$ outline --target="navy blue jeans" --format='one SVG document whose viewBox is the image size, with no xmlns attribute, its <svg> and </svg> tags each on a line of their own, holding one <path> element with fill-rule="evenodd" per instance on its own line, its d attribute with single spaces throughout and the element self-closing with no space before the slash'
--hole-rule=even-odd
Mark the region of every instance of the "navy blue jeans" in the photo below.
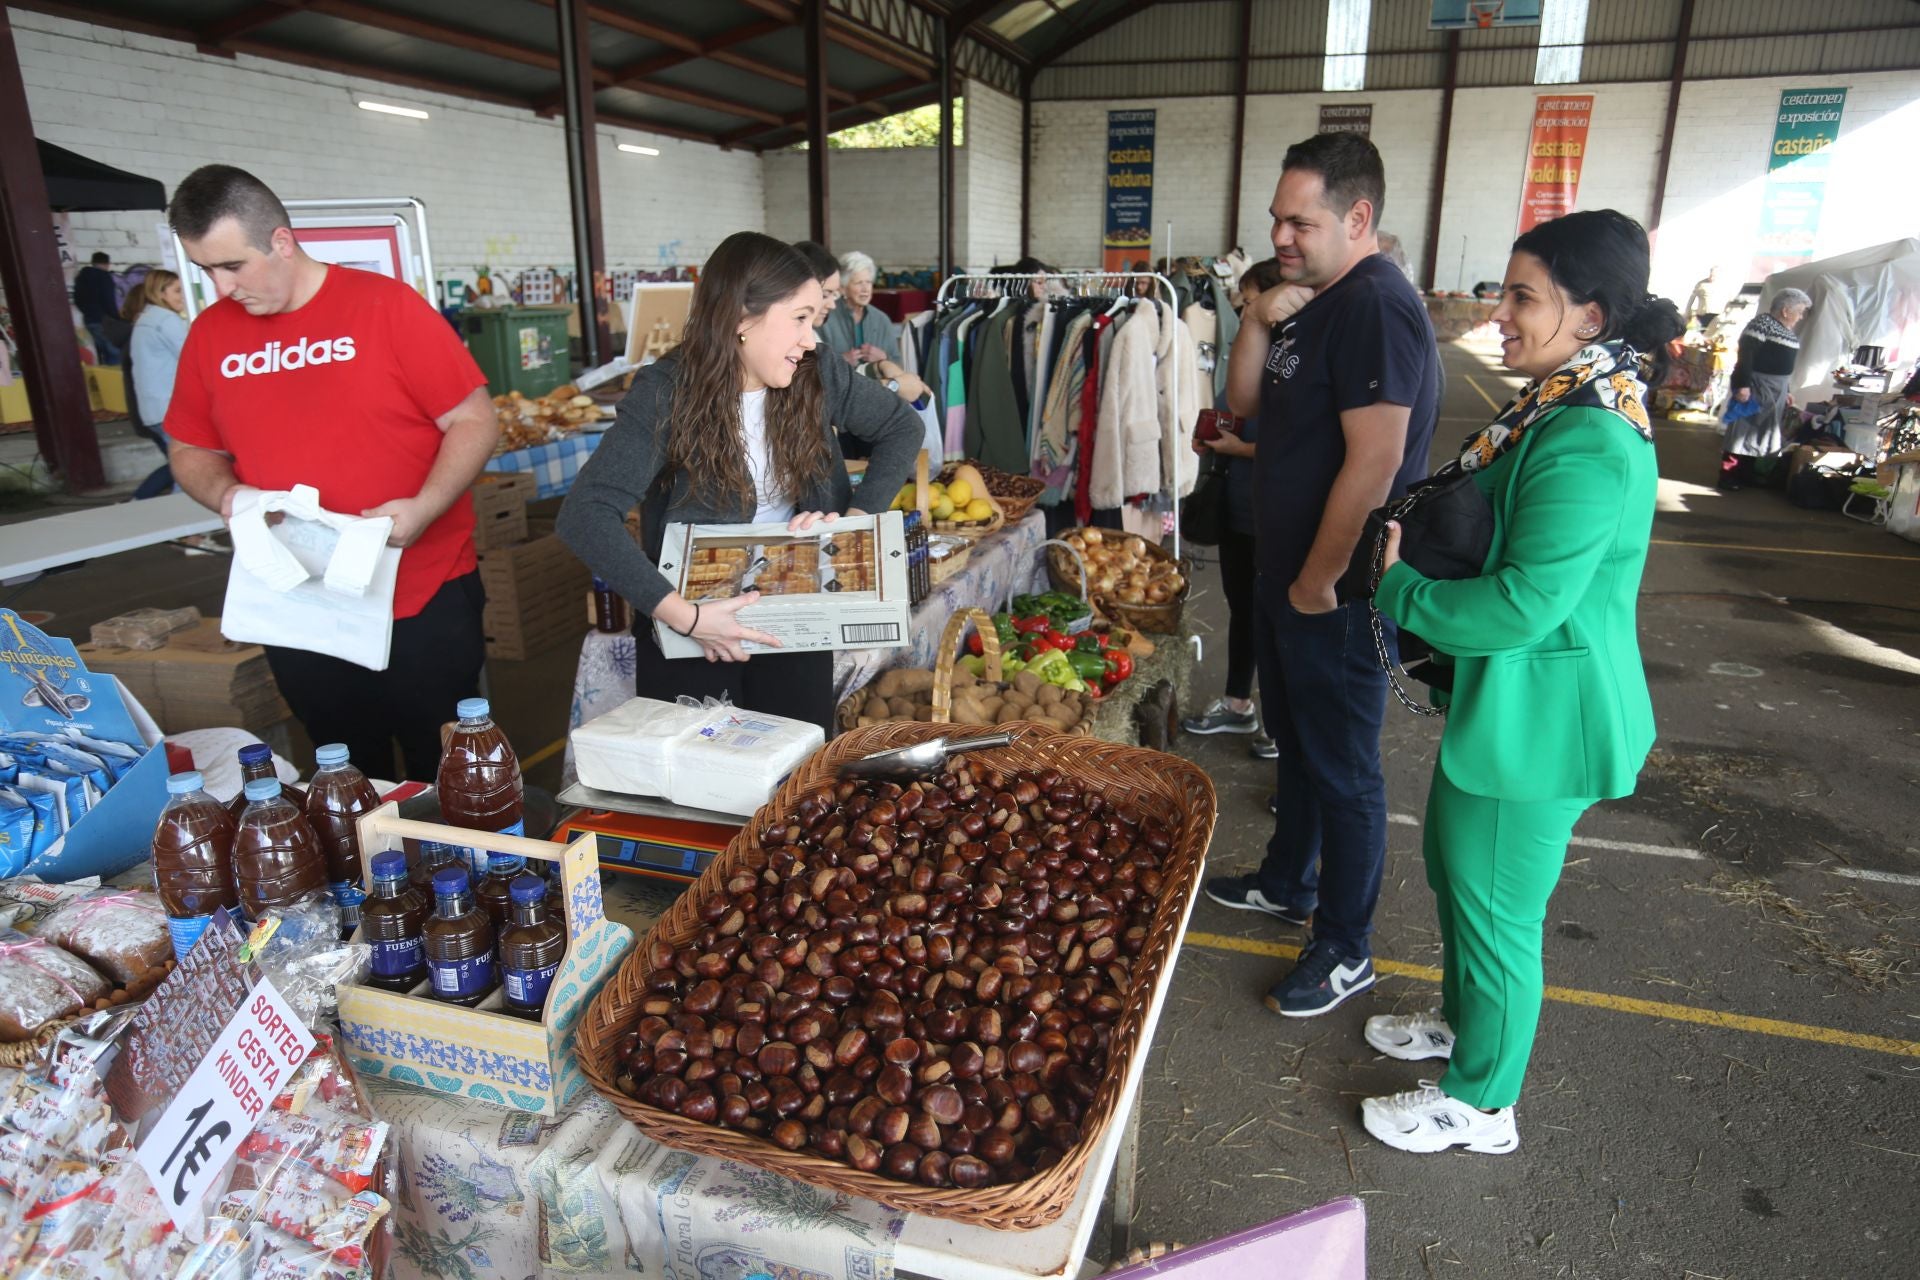
<svg viewBox="0 0 1920 1280">
<path fill-rule="evenodd" d="M 1383 875 L 1387 811 L 1379 742 L 1389 687 L 1377 659 L 1366 605 L 1346 604 L 1327 614 L 1303 615 L 1291 607 L 1285 585 L 1263 575 L 1255 586 L 1256 642 L 1265 725 L 1278 747 L 1275 828 L 1259 873 L 1261 891 L 1268 899 L 1314 915 L 1313 936 L 1352 956 L 1370 955 L 1370 933 Z M 1386 633 L 1390 653 L 1396 638 L 1390 621 Z"/>
</svg>

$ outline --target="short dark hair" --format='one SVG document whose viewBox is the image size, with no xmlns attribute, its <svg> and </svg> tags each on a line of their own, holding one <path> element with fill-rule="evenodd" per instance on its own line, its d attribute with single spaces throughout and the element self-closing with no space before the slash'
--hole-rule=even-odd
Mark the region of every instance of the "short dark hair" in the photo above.
<svg viewBox="0 0 1920 1280">
<path fill-rule="evenodd" d="M 92 255 L 90 260 L 92 265 L 97 266 L 103 266 L 111 264 L 111 255 L 103 251 L 99 251 Z"/>
<path fill-rule="evenodd" d="M 1366 138 L 1351 132 L 1318 134 L 1289 148 L 1283 160 L 1283 173 L 1300 168 L 1318 173 L 1323 179 L 1325 205 L 1343 216 L 1360 200 L 1369 200 L 1372 210 L 1371 226 L 1377 233 L 1384 210 L 1385 192 L 1384 167 L 1377 148 Z"/>
<path fill-rule="evenodd" d="M 1261 293 L 1282 285 L 1284 281 L 1277 259 L 1271 257 L 1252 264 L 1240 277 L 1239 286 L 1243 293 L 1250 284 Z"/>
<path fill-rule="evenodd" d="M 793 243 L 792 248 L 800 253 L 814 272 L 817 281 L 824 283 L 827 279 L 840 272 L 841 268 L 839 262 L 830 251 L 817 242 L 810 240 L 802 240 Z"/>
<path fill-rule="evenodd" d="M 173 230 L 184 239 L 197 240 L 205 237 L 216 223 L 229 216 L 237 220 L 255 248 L 264 251 L 270 247 L 275 230 L 292 227 L 289 213 L 273 191 L 252 174 L 231 165 L 206 165 L 190 173 L 177 187 L 167 212 Z"/>
<path fill-rule="evenodd" d="M 1578 211 L 1537 225 L 1513 241 L 1512 252 L 1525 252 L 1541 260 L 1554 282 L 1578 304 L 1596 303 L 1606 316 L 1599 341 L 1624 340 L 1652 361 L 1652 386 L 1662 385 L 1668 363 L 1667 344 L 1685 330 L 1673 302 L 1649 294 L 1650 248 L 1647 233 L 1638 221 L 1614 209 Z"/>
</svg>

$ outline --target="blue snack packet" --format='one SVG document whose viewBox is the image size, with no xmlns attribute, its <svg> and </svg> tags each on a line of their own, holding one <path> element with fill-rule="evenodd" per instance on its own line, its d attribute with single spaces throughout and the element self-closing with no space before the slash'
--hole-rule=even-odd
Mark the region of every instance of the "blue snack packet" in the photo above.
<svg viewBox="0 0 1920 1280">
<path fill-rule="evenodd" d="M 0 791 L 0 878 L 10 878 L 22 873 L 32 858 L 36 816 L 33 809 L 19 792 Z"/>
</svg>

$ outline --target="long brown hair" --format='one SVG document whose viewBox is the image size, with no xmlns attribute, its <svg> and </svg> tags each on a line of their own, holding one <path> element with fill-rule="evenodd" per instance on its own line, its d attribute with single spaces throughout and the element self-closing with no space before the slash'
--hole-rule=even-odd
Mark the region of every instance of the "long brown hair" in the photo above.
<svg viewBox="0 0 1920 1280">
<path fill-rule="evenodd" d="M 151 268 L 139 285 L 130 292 L 123 306 L 123 319 L 129 323 L 137 321 L 140 314 L 150 305 L 167 306 L 163 297 L 165 290 L 181 278 L 173 271 L 162 268 Z"/>
<path fill-rule="evenodd" d="M 764 315 L 771 306 L 816 279 L 806 258 L 781 241 L 755 232 L 740 232 L 726 238 L 707 260 L 692 298 L 670 405 L 669 462 L 690 475 L 693 492 L 709 503 L 733 497 L 751 508 L 755 490 L 745 454 L 741 406 L 745 375 L 738 336 L 742 320 Z M 809 354 L 799 365 L 789 386 L 767 390 L 766 421 L 773 480 L 778 491 L 798 502 L 825 478 L 831 465 L 825 440 L 825 395 L 815 354 Z"/>
</svg>

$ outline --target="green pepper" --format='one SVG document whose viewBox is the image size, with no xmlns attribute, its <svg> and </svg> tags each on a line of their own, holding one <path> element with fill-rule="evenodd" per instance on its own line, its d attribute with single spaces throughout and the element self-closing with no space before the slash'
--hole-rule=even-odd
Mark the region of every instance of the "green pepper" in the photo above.
<svg viewBox="0 0 1920 1280">
<path fill-rule="evenodd" d="M 1075 648 L 1080 651 L 1097 653 L 1101 651 L 1103 644 L 1103 637 L 1090 630 L 1080 634 L 1075 643 Z"/>
<path fill-rule="evenodd" d="M 1014 627 L 1011 617 L 1005 613 L 995 613 L 992 618 L 1000 643 L 1004 649 L 1016 643 L 1018 634 Z"/>
<path fill-rule="evenodd" d="M 1096 650 L 1092 651 L 1076 649 L 1067 654 L 1069 663 L 1076 675 L 1084 681 L 1099 681 L 1107 674 L 1107 660 Z"/>
</svg>

